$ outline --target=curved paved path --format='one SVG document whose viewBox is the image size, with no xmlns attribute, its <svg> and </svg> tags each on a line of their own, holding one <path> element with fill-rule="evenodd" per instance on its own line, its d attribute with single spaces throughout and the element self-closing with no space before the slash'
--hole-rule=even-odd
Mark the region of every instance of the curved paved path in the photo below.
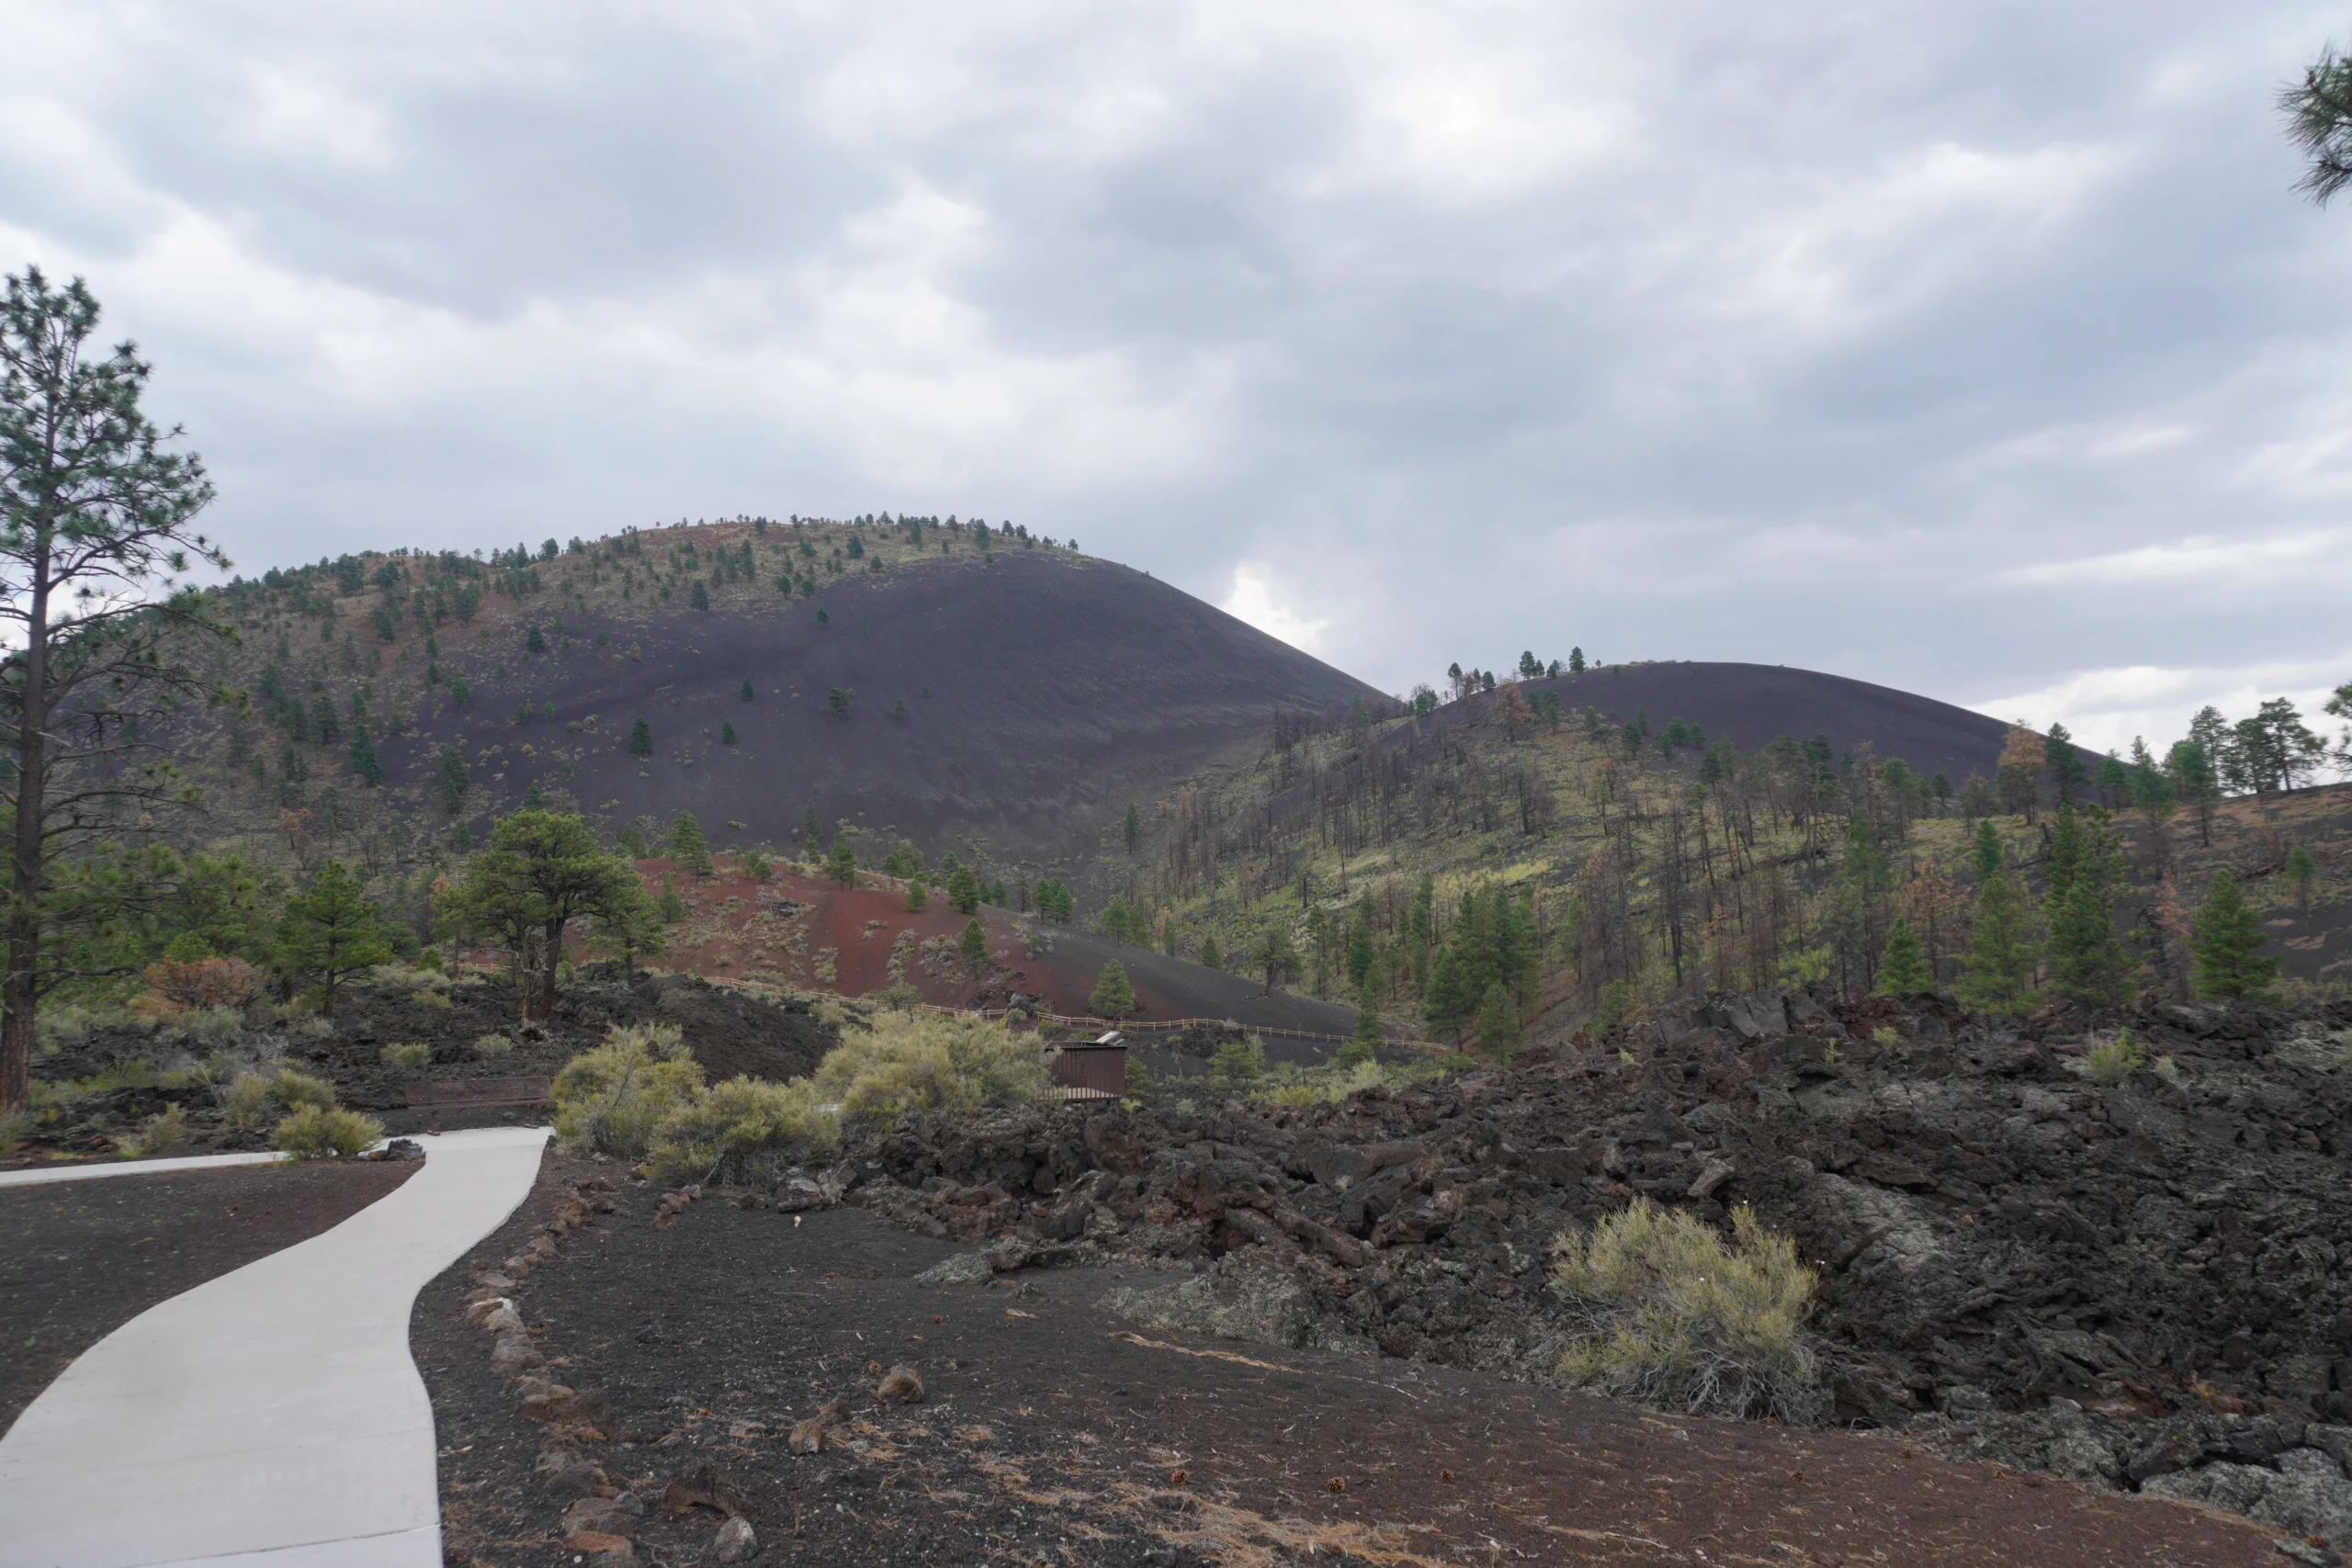
<svg viewBox="0 0 2352 1568">
<path fill-rule="evenodd" d="M 272 1152 L 128 1160 L 114 1162 L 67 1165 L 0 1171 L 0 1187 L 48 1184 L 117 1177 L 140 1176 L 246 1165 L 281 1163 L 290 1156 Z"/>
<path fill-rule="evenodd" d="M 498 1129 L 422 1137 L 426 1165 L 393 1193 L 327 1232 L 159 1304 L 92 1347 L 26 1410 L 0 1442 L 0 1568 L 120 1568 L 215 1563 L 250 1568 L 438 1568 L 442 1562 L 433 1413 L 407 1343 L 415 1292 L 507 1217 L 526 1195 L 537 1173 L 545 1130 Z"/>
</svg>

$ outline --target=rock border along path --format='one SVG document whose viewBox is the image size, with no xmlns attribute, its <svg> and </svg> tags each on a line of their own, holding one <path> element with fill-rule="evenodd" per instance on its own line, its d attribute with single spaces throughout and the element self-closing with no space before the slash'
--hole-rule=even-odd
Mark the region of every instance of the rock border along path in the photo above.
<svg viewBox="0 0 2352 1568">
<path fill-rule="evenodd" d="M 23 1412 L 0 1446 L 0 1568 L 144 1568 L 231 1562 L 248 1568 L 437 1568 L 442 1562 L 433 1412 L 408 1347 L 410 1311 L 418 1290 L 506 1219 L 531 1190 L 547 1131 L 503 1128 L 420 1137 L 426 1166 L 391 1194 L 327 1232 L 158 1304 L 90 1348 Z"/>
</svg>

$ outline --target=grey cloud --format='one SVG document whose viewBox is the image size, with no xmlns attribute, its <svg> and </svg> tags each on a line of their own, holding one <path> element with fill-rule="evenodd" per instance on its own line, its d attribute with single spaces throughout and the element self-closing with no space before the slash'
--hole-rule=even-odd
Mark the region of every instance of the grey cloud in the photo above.
<svg viewBox="0 0 2352 1568">
<path fill-rule="evenodd" d="M 2253 668 L 2352 667 L 2352 646 L 2290 563 L 2226 580 L 2014 573 L 2200 536 L 2289 538 L 2335 525 L 2352 471 L 2327 445 L 2352 406 L 2342 281 L 2352 217 L 2300 204 L 2268 98 L 2327 31 L 2309 7 L 2093 5 L 1496 7 L 1109 8 L 1065 13 L 925 5 L 725 12 L 570 8 L 16 8 L 34 35 L 67 40 L 76 71 L 0 92 L 0 245 L 92 281 L 163 367 L 158 389 L 222 476 L 220 527 L 254 565 L 349 545 L 564 536 L 683 514 L 905 508 L 1011 515 L 1220 598 L 1250 562 L 1334 660 L 1399 691 L 1455 658 L 1501 666 L 1521 649 L 1809 663 L 1969 702 L 2087 690 L 2083 673 L 2145 665 L 2210 671 L 2154 698 L 2156 723 Z"/>
</svg>

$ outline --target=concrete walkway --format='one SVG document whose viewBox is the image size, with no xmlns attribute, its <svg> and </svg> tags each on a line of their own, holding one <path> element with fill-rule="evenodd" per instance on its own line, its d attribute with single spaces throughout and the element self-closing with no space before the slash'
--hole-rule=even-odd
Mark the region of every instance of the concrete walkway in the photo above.
<svg viewBox="0 0 2352 1568">
<path fill-rule="evenodd" d="M 54 1166 L 0 1171 L 0 1187 L 36 1185 L 117 1177 L 149 1175 L 228 1167 L 284 1162 L 288 1156 L 275 1151 Z"/>
<path fill-rule="evenodd" d="M 539 1163 L 545 1130 L 497 1129 L 422 1137 L 426 1165 L 393 1193 L 325 1233 L 149 1309 L 84 1354 L 0 1437 L 0 1568 L 113 1568 L 205 1564 L 254 1568 L 441 1568 L 434 1416 L 407 1343 L 411 1307 L 420 1288 L 508 1217 L 530 1190 Z"/>
</svg>

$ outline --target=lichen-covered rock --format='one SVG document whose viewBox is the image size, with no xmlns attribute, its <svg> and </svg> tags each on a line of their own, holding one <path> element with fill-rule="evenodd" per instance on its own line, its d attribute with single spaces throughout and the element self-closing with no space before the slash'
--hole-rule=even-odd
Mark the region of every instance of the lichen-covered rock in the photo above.
<svg viewBox="0 0 2352 1568">
<path fill-rule="evenodd" d="M 985 1253 L 973 1252 L 955 1255 L 917 1274 L 914 1278 L 917 1283 L 943 1287 L 984 1285 L 996 1274 L 996 1269 Z"/>
<path fill-rule="evenodd" d="M 1313 1316 L 1311 1294 L 1295 1275 L 1248 1260 L 1235 1260 L 1204 1273 L 1189 1276 L 1173 1285 L 1152 1288 L 1119 1287 L 1106 1293 L 1099 1303 L 1105 1310 L 1141 1326 L 1292 1348 L 1306 1342 Z"/>
</svg>

